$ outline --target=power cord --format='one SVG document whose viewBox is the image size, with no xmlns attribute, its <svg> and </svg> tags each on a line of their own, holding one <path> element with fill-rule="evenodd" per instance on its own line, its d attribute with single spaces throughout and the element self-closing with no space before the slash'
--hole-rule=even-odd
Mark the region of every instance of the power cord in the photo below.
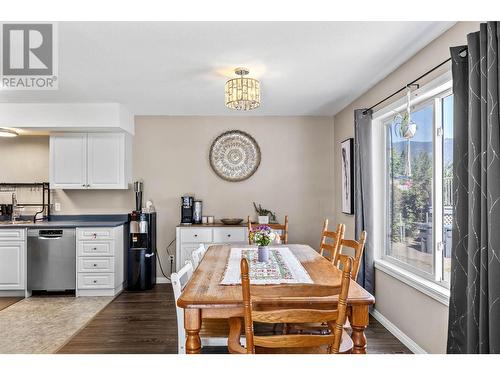
<svg viewBox="0 0 500 375">
<path fill-rule="evenodd" d="M 172 244 L 176 241 L 176 238 L 175 238 L 167 245 L 166 250 L 166 251 L 170 258 L 170 269 L 172 272 L 173 268 L 173 257 L 170 253 L 169 249 Z M 160 256 L 157 250 L 155 252 L 158 259 L 158 263 L 160 267 L 161 272 L 164 277 L 170 281 L 171 281 L 170 277 L 166 275 L 163 269 Z"/>
</svg>

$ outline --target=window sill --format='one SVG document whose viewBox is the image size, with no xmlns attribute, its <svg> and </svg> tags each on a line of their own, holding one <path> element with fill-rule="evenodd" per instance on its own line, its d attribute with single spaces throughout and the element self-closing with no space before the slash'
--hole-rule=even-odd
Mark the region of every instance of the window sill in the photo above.
<svg viewBox="0 0 500 375">
<path fill-rule="evenodd" d="M 424 278 L 414 274 L 404 269 L 382 259 L 375 260 L 375 268 L 389 275 L 423 293 L 441 303 L 449 307 L 450 290 Z"/>
</svg>

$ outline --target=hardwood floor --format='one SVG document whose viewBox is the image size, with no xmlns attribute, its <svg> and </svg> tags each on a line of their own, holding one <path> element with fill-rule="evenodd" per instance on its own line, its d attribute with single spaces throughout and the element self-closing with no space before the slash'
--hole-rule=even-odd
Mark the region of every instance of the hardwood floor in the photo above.
<svg viewBox="0 0 500 375">
<path fill-rule="evenodd" d="M 59 353 L 75 354 L 106 353 L 112 354 L 125 353 L 152 353 L 173 354 L 177 353 L 177 324 L 173 292 L 170 284 L 159 284 L 153 290 L 144 292 L 124 292 L 119 296 L 103 310 L 64 346 L 60 349 Z M 409 353 L 411 352 L 378 322 L 370 316 L 370 324 L 366 332 L 368 344 L 367 353 Z M 227 353 L 227 349 L 222 347 L 204 348 L 202 353 Z"/>
<path fill-rule="evenodd" d="M 22 297 L 0 297 L 0 311 L 21 300 L 25 298 Z"/>
</svg>

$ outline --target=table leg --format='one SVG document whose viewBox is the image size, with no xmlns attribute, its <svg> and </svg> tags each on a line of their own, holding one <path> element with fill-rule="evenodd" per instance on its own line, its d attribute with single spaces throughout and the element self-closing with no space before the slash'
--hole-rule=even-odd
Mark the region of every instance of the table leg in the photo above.
<svg viewBox="0 0 500 375">
<path fill-rule="evenodd" d="M 191 309 L 187 308 L 189 309 L 184 309 L 184 326 L 186 333 L 186 354 L 199 354 L 201 351 L 201 340 L 199 334 L 201 327 L 201 310 L 197 309 Z"/>
<path fill-rule="evenodd" d="M 368 305 L 357 305 L 352 307 L 352 312 L 350 318 L 350 320 L 352 331 L 351 337 L 353 341 L 354 345 L 353 350 L 353 354 L 366 354 L 366 347 L 367 341 L 364 332 L 369 323 L 369 309 Z"/>
</svg>

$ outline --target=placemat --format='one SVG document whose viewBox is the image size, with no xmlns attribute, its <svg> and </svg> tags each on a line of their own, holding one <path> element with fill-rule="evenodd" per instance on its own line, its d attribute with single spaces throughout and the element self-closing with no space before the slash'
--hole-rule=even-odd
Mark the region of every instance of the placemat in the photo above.
<svg viewBox="0 0 500 375">
<path fill-rule="evenodd" d="M 263 285 L 305 283 L 310 284 L 314 283 L 305 269 L 288 247 L 269 247 L 269 262 L 264 263 L 258 262 L 258 251 L 256 247 L 235 248 L 231 249 L 224 275 L 220 283 L 222 285 L 232 285 L 241 284 L 240 262 L 243 255 L 249 261 L 250 271 L 250 283 Z"/>
</svg>

